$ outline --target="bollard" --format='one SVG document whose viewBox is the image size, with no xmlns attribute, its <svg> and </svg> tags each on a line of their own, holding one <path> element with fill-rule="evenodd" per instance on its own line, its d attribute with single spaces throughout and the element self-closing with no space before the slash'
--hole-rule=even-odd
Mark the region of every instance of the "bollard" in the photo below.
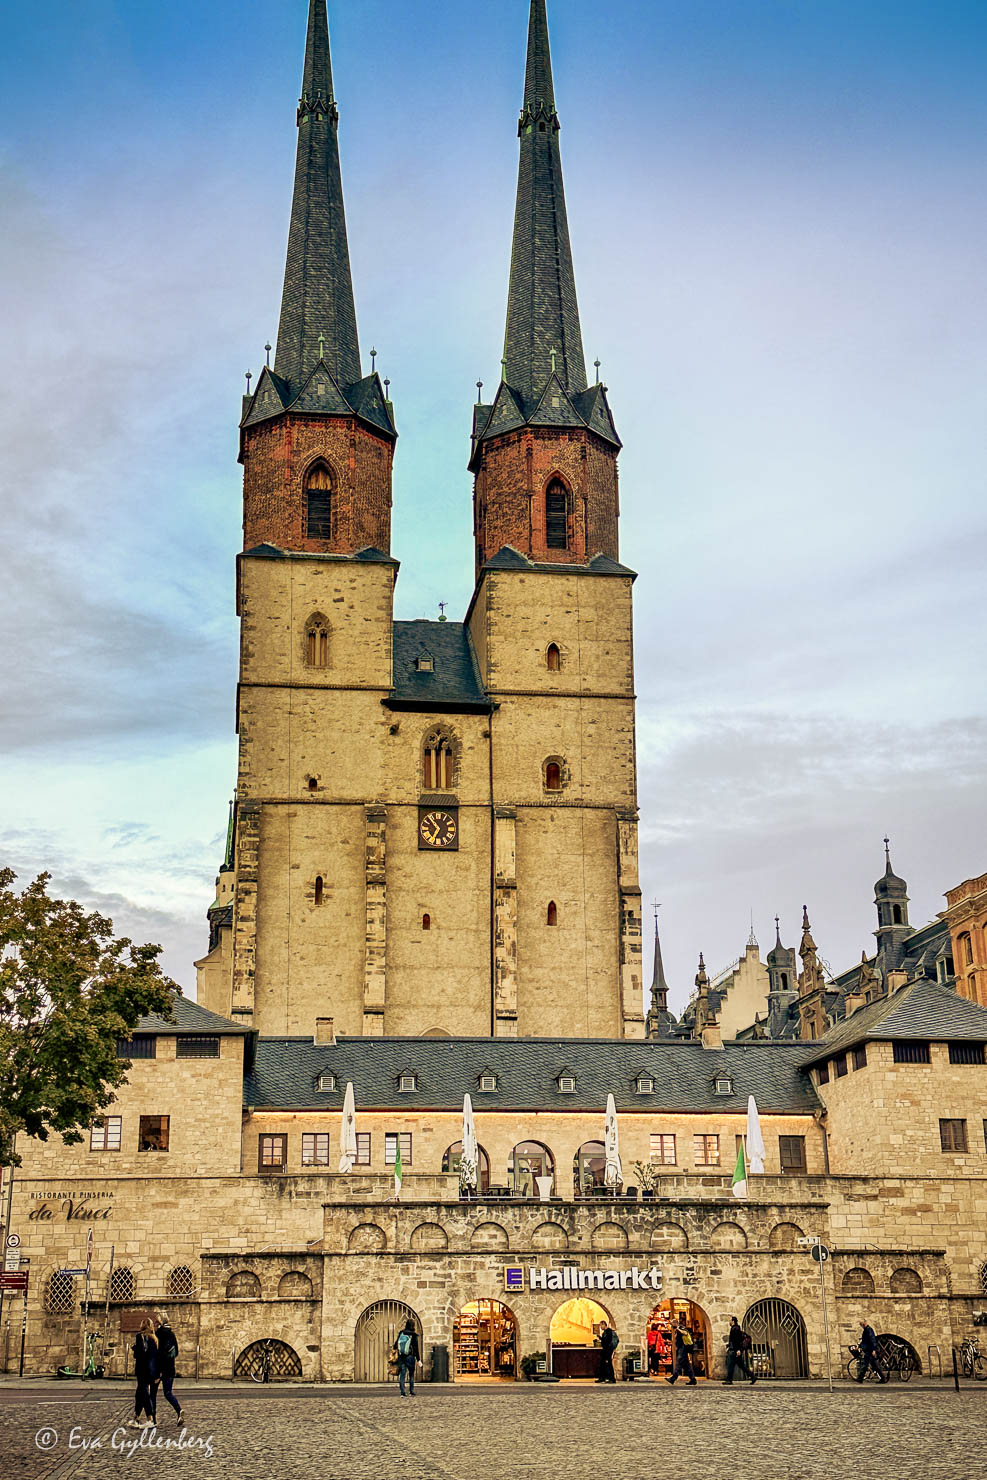
<svg viewBox="0 0 987 1480">
<path fill-rule="evenodd" d="M 954 1387 L 957 1392 L 960 1392 L 959 1378 L 956 1349 L 952 1348 L 952 1360 Z"/>
</svg>

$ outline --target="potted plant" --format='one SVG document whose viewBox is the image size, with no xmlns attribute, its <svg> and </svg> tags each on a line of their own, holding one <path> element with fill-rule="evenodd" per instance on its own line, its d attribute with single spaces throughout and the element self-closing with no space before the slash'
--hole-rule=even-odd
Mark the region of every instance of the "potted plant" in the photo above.
<svg viewBox="0 0 987 1480">
<path fill-rule="evenodd" d="M 546 1351 L 524 1354 L 521 1359 L 521 1371 L 525 1380 L 534 1380 L 540 1366 L 544 1369 L 547 1360 Z"/>
<path fill-rule="evenodd" d="M 646 1163 L 638 1161 L 634 1165 L 639 1181 L 642 1200 L 654 1200 L 658 1179 L 658 1168 L 650 1162 Z"/>
</svg>

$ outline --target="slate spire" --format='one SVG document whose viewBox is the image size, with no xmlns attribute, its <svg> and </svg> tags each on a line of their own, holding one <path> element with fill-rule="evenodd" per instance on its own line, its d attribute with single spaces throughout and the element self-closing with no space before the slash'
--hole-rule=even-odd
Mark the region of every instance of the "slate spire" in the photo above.
<svg viewBox="0 0 987 1480">
<path fill-rule="evenodd" d="M 322 357 L 340 388 L 354 384 L 362 378 L 347 240 L 337 138 L 338 112 L 333 93 L 326 0 L 310 0 L 302 90 L 297 113 L 298 143 L 283 295 L 274 371 L 295 395 Z"/>
<path fill-rule="evenodd" d="M 569 395 L 585 391 L 587 384 L 563 187 L 558 120 L 555 105 L 545 0 L 531 0 L 524 99 L 519 123 L 520 159 L 504 353 L 506 382 L 528 402 L 543 391 L 553 370 Z"/>
</svg>

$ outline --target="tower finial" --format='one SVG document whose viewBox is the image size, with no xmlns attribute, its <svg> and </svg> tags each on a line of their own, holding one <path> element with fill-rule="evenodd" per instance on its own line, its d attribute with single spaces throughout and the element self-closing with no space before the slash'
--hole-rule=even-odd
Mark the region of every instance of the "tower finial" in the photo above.
<svg viewBox="0 0 987 1480">
<path fill-rule="evenodd" d="M 891 866 L 890 853 L 890 840 L 888 835 L 885 835 L 883 840 L 885 849 L 886 859 L 886 873 L 890 875 L 893 871 Z"/>
</svg>

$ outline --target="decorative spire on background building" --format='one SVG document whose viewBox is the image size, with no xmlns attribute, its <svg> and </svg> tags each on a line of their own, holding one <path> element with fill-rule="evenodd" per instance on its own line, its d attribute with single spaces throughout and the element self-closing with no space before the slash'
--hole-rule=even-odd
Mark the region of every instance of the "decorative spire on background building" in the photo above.
<svg viewBox="0 0 987 1480">
<path fill-rule="evenodd" d="M 666 1036 L 675 1024 L 675 1017 L 669 1012 L 667 1003 L 668 989 L 664 972 L 658 926 L 658 912 L 659 906 L 656 900 L 653 906 L 655 924 L 654 939 L 654 958 L 653 973 L 650 994 L 650 1006 L 646 1022 L 646 1035 L 649 1039 Z"/>
</svg>

